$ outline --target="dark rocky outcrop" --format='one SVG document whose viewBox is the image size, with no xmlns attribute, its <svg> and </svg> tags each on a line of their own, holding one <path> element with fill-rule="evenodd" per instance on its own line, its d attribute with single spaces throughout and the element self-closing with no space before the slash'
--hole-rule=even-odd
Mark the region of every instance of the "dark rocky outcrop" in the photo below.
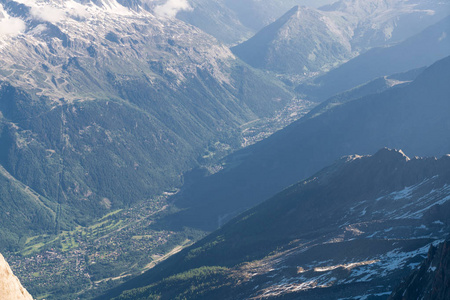
<svg viewBox="0 0 450 300">
<path fill-rule="evenodd" d="M 450 299 L 450 241 L 448 240 L 436 247 L 432 246 L 429 251 L 427 259 L 422 264 L 419 269 L 415 271 L 398 287 L 395 290 L 390 297 L 389 300 L 407 300 L 411 299 L 436 300 L 443 300 Z"/>
</svg>

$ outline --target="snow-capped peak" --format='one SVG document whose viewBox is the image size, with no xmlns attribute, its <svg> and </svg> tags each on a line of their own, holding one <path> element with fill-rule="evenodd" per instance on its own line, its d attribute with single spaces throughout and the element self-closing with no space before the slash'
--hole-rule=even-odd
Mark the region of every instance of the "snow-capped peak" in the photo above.
<svg viewBox="0 0 450 300">
<path fill-rule="evenodd" d="M 208 35 L 167 15 L 156 14 L 151 11 L 168 4 L 167 9 L 171 7 L 169 2 L 154 2 L 145 9 L 129 8 L 121 4 L 120 0 L 109 0 L 80 2 L 72 0 L 65 1 L 39 0 L 14 0 L 0 5 L 0 22 L 17 25 L 8 27 L 9 31 L 4 33 L 0 30 L 0 55 L 4 73 L 0 75 L 0 80 L 7 81 L 26 90 L 38 91 L 38 95 L 46 95 L 53 99 L 87 99 L 107 96 L 108 90 L 103 84 L 109 85 L 108 72 L 123 76 L 140 77 L 146 74 L 146 80 L 156 78 L 152 63 L 161 64 L 158 68 L 172 74 L 171 84 L 176 86 L 195 75 L 198 69 L 205 69 L 221 82 L 229 82 L 229 74 L 223 71 L 223 62 L 234 58 L 231 52 Z M 86 72 L 92 72 L 91 76 L 102 83 L 86 80 Z M 79 75 L 69 74 L 71 70 Z"/>
</svg>

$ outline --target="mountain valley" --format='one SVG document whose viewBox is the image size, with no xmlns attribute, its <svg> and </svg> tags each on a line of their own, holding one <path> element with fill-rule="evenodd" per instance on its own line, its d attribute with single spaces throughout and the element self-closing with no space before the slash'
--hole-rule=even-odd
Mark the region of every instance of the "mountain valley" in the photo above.
<svg viewBox="0 0 450 300">
<path fill-rule="evenodd" d="M 0 249 L 21 247 L 23 240 L 33 234 L 64 230 L 72 230 L 78 225 L 84 225 L 108 212 L 155 196 L 180 185 L 182 173 L 199 164 L 198 160 L 209 146 L 219 142 L 232 149 L 240 148 L 239 131 L 241 125 L 257 119 L 273 116 L 275 111 L 283 109 L 294 97 L 277 81 L 262 75 L 237 61 L 231 52 L 208 35 L 175 19 L 158 18 L 146 11 L 131 11 L 117 3 L 89 4 L 82 5 L 77 2 L 54 3 L 27 1 L 22 2 L 2 1 L 4 19 L 23 23 L 26 31 L 2 36 L 1 56 L 0 117 L 0 157 L 2 179 L 13 191 L 3 191 L 2 200 L 6 208 L 2 213 L 3 226 L 0 235 L 5 242 Z M 14 202 L 17 193 L 32 211 L 24 219 Z M 51 9 L 59 17 L 36 16 L 34 12 Z M 24 226 L 13 225 L 18 217 L 24 221 Z M 102 27 L 97 25 L 100 16 L 103 20 Z"/>
<path fill-rule="evenodd" d="M 402 149 L 416 156 L 444 155 L 450 151 L 449 141 L 442 137 L 447 136 L 450 127 L 446 112 L 450 109 L 448 99 L 450 92 L 447 78 L 450 78 L 450 56 L 425 69 L 413 82 L 394 86 L 380 93 L 371 94 L 349 101 L 338 100 L 330 105 L 320 106 L 304 117 L 259 143 L 236 152 L 226 158 L 223 164 L 225 169 L 213 175 L 205 177 L 188 186 L 175 196 L 175 204 L 183 210 L 167 220 L 175 228 L 188 224 L 197 228 L 212 230 L 218 228 L 231 218 L 276 194 L 279 191 L 311 175 L 349 153 L 370 154 L 385 146 L 396 149 Z M 350 94 L 346 99 L 352 98 Z"/>
<path fill-rule="evenodd" d="M 427 298 L 446 299 L 446 272 L 449 215 L 450 91 L 450 3 L 438 0 L 209 0 L 0 0 L 0 251 L 6 258 L 7 273 L 0 274 L 0 283 L 24 290 L 20 284 L 10 284 L 12 270 L 36 300 L 122 299 L 403 299 Z M 6 296 L 0 287 L 0 300 Z"/>
</svg>

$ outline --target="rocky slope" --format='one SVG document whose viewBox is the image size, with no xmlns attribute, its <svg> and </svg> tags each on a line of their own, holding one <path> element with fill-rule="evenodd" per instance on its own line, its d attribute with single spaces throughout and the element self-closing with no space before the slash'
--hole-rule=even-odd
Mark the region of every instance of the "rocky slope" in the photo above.
<svg viewBox="0 0 450 300">
<path fill-rule="evenodd" d="M 449 240 L 435 247 L 430 247 L 427 258 L 420 266 L 420 268 L 411 273 L 411 274 L 401 285 L 397 287 L 389 298 L 391 300 L 402 299 L 422 299 L 426 300 L 431 299 L 442 300 L 450 298 L 450 263 Z"/>
<path fill-rule="evenodd" d="M 382 149 L 372 156 L 356 156 L 345 157 L 306 180 L 296 184 L 260 205 L 242 214 L 209 236 L 143 275 L 131 281 L 105 298 L 122 295 L 114 299 L 139 299 L 159 295 L 160 299 L 183 297 L 190 299 L 359 299 L 366 298 L 381 299 L 387 297 L 398 282 L 422 261 L 431 245 L 437 244 L 447 237 L 449 230 L 450 188 L 450 155 L 439 158 L 409 158 L 401 151 Z"/>
<path fill-rule="evenodd" d="M 7 262 L 6 262 L 4 258 L 0 253 L 0 298 L 6 300 L 32 300 L 33 298 L 21 284 L 19 280 L 13 273 Z"/>
<path fill-rule="evenodd" d="M 415 0 L 402 1 L 396 0 L 372 0 L 368 1 L 350 0 L 343 0 L 318 9 L 297 6 L 275 22 L 264 28 L 249 40 L 233 48 L 234 53 L 252 66 L 279 73 L 307 77 L 315 76 L 319 72 L 328 70 L 340 64 L 373 47 L 398 42 L 417 33 L 450 14 L 450 5 L 437 0 L 424 2 Z"/>
<path fill-rule="evenodd" d="M 162 13 L 156 2 L 153 9 L 128 8 L 115 1 L 66 1 L 62 2 L 21 0 L 1 0 L 0 5 L 0 23 L 7 31 L 0 31 L 0 147 L 1 180 L 4 184 L 0 189 L 3 204 L 0 248 L 12 246 L 18 248 L 26 236 L 38 233 L 49 233 L 71 228 L 78 224 L 84 225 L 92 218 L 137 201 L 143 200 L 181 184 L 181 174 L 195 165 L 208 146 L 220 142 L 231 148 L 241 145 L 236 138 L 240 125 L 272 113 L 286 104 L 293 97 L 284 88 L 237 61 L 231 52 L 212 37 L 193 27 Z M 31 203 L 24 212 L 20 208 L 23 202 Z"/>
</svg>

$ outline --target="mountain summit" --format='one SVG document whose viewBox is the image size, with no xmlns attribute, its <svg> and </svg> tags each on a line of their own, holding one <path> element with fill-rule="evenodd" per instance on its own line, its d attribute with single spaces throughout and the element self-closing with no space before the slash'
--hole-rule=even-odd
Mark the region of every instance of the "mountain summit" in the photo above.
<svg viewBox="0 0 450 300">
<path fill-rule="evenodd" d="M 336 26 L 332 21 L 321 12 L 311 8 L 296 6 L 276 21 L 264 28 L 253 37 L 247 41 L 233 48 L 232 51 L 240 58 L 254 67 L 266 69 L 282 73 L 288 73 L 295 74 L 318 71 L 324 67 L 331 67 L 335 62 L 343 61 L 352 55 L 352 48 L 349 42 L 350 36 L 348 32 L 341 31 L 342 26 Z"/>
</svg>

